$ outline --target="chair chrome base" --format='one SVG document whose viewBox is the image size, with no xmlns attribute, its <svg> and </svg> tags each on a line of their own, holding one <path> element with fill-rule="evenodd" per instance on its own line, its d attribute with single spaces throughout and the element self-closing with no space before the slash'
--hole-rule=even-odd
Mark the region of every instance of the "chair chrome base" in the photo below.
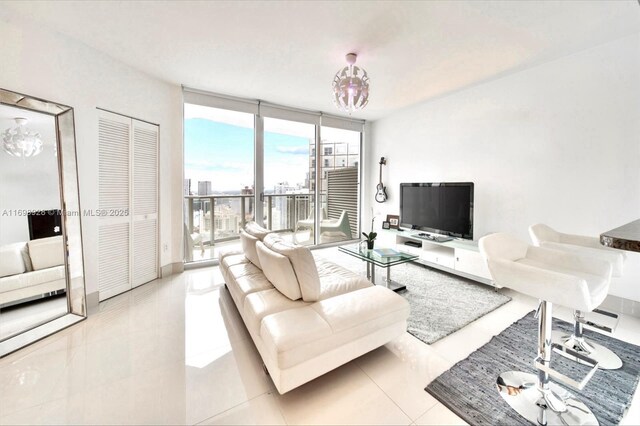
<svg viewBox="0 0 640 426">
<path fill-rule="evenodd" d="M 584 338 L 571 335 L 555 330 L 552 334 L 552 341 L 563 346 L 585 355 L 597 361 L 600 369 L 613 370 L 621 368 L 623 364 L 622 360 L 614 352 L 607 348 Z M 564 352 L 558 351 L 558 353 L 574 361 L 581 362 L 581 361 Z"/>
<path fill-rule="evenodd" d="M 598 425 L 598 420 L 588 407 L 581 402 L 573 398 L 573 395 L 554 383 L 549 383 L 549 389 L 541 390 L 538 386 L 538 375 L 515 371 L 506 371 L 499 376 L 496 384 L 498 391 L 507 404 L 522 416 L 534 424 L 549 425 Z M 547 419 L 545 423 L 540 423 L 539 418 Z"/>
</svg>

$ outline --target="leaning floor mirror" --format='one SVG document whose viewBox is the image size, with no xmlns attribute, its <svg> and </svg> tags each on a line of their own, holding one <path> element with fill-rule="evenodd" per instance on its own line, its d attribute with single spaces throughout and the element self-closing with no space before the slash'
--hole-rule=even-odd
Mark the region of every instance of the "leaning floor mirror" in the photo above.
<svg viewBox="0 0 640 426">
<path fill-rule="evenodd" d="M 86 304 L 78 182 L 73 108 L 6 90 L 0 88 L 0 226 L 0 358 L 86 318 Z"/>
</svg>

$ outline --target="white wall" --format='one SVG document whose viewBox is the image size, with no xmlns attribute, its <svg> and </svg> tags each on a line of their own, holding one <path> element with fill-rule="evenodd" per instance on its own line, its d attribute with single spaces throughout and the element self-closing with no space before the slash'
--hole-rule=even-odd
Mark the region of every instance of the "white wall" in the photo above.
<svg viewBox="0 0 640 426">
<path fill-rule="evenodd" d="M 182 143 L 182 104 L 180 87 L 163 82 L 133 69 L 81 43 L 9 16 L 0 11 L 0 55 L 2 62 L 0 69 L 0 87 L 71 106 L 75 109 L 75 125 L 79 166 L 80 200 L 82 209 L 96 209 L 98 181 L 97 126 L 97 107 L 160 124 L 160 234 L 161 266 L 182 261 L 181 243 L 182 229 L 181 221 Z M 87 294 L 97 291 L 97 218 L 82 217 Z"/>
<path fill-rule="evenodd" d="M 372 123 L 372 144 L 367 148 L 364 224 L 372 206 L 382 213 L 397 213 L 399 208 L 398 190 L 400 182 L 475 181 L 475 239 L 496 231 L 510 232 L 528 240 L 527 227 L 540 221 L 562 231 L 597 236 L 602 232 L 640 218 L 640 35 L 634 35 L 461 91 L 439 99 L 406 109 Z M 640 254 L 629 254 L 624 277 L 612 285 L 611 294 L 640 302 Z M 383 175 L 390 197 L 386 204 L 375 204 L 373 197 L 378 172 L 377 160 L 383 155 L 389 159 Z"/>
</svg>

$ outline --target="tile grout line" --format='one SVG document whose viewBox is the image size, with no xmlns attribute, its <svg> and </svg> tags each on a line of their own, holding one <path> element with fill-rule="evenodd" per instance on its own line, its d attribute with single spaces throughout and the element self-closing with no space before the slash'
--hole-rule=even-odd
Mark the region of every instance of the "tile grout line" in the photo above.
<svg viewBox="0 0 640 426">
<path fill-rule="evenodd" d="M 392 403 L 398 407 L 398 409 L 411 421 L 407 424 L 409 425 L 414 422 L 414 419 L 410 418 L 412 417 L 402 409 L 391 396 L 387 394 L 373 378 L 367 374 L 361 366 L 356 362 L 355 365 L 362 371 L 365 376 L 371 380 Z"/>
</svg>

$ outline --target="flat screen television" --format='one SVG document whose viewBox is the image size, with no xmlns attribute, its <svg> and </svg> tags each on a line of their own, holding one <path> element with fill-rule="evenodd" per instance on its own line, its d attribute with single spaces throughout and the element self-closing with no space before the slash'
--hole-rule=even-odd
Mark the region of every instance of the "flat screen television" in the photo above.
<svg viewBox="0 0 640 426">
<path fill-rule="evenodd" d="M 30 240 L 45 238 L 60 235 L 62 234 L 61 223 L 61 211 L 57 209 L 53 210 L 33 211 L 28 213 L 28 221 Z"/>
<path fill-rule="evenodd" d="M 473 239 L 473 214 L 474 184 L 470 182 L 454 182 L 450 183 L 400 183 L 400 226 L 404 228 L 425 231 L 458 238 Z"/>
</svg>

